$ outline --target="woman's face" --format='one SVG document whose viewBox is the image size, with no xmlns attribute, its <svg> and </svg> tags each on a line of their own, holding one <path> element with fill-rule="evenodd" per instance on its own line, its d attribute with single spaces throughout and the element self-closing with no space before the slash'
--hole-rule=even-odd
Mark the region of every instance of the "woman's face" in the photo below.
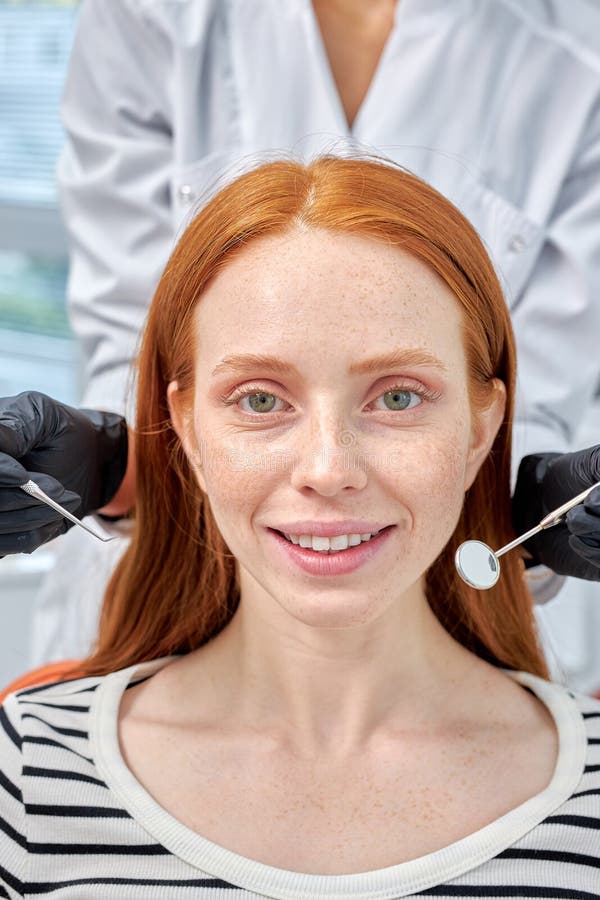
<svg viewBox="0 0 600 900">
<path fill-rule="evenodd" d="M 423 596 L 423 575 L 449 539 L 457 523 L 464 495 L 492 442 L 503 413 L 504 393 L 498 385 L 491 408 L 475 418 L 470 409 L 460 307 L 449 288 L 421 262 L 395 247 L 362 237 L 299 229 L 284 235 L 256 240 L 231 260 L 204 293 L 195 313 L 197 350 L 193 411 L 179 410 L 175 383 L 168 389 L 173 417 L 225 541 L 238 562 L 243 603 L 258 599 L 311 626 L 340 627 L 374 621 L 405 594 Z M 366 541 L 364 535 L 382 532 Z"/>
</svg>

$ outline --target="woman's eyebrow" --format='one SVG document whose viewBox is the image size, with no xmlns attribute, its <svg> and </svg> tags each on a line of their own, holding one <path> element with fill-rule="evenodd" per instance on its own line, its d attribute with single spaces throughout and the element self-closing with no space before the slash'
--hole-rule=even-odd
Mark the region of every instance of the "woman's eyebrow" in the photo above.
<svg viewBox="0 0 600 900">
<path fill-rule="evenodd" d="M 354 363 L 349 367 L 349 373 L 359 375 L 374 374 L 382 370 L 410 366 L 424 366 L 437 368 L 447 373 L 448 367 L 441 360 L 429 351 L 419 348 L 407 348 L 397 350 L 365 360 Z"/>
<path fill-rule="evenodd" d="M 214 377 L 225 372 L 246 373 L 262 368 L 281 375 L 290 374 L 300 378 L 300 374 L 295 366 L 276 357 L 266 355 L 248 354 L 233 354 L 223 358 L 212 371 L 211 374 Z"/>
<path fill-rule="evenodd" d="M 354 363 L 349 368 L 349 374 L 354 375 L 374 374 L 381 370 L 409 366 L 425 366 L 437 368 L 447 373 L 448 367 L 437 357 L 428 351 L 418 348 L 413 349 L 401 349 Z M 225 357 L 216 365 L 210 374 L 214 377 L 226 372 L 234 372 L 240 374 L 251 372 L 262 368 L 281 375 L 291 374 L 300 379 L 300 374 L 297 368 L 292 364 L 273 356 L 254 354 L 233 354 Z"/>
</svg>

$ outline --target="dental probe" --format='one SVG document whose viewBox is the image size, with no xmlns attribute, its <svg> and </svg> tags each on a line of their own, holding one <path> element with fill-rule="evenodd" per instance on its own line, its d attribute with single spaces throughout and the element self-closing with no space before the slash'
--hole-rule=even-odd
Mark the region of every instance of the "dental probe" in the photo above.
<svg viewBox="0 0 600 900">
<path fill-rule="evenodd" d="M 64 517 L 71 521 L 85 530 L 98 539 L 103 542 L 108 542 L 114 540 L 117 535 L 105 537 L 90 527 L 48 496 L 34 481 L 30 480 L 24 484 L 19 486 L 26 493 L 49 506 L 58 512 Z"/>
</svg>

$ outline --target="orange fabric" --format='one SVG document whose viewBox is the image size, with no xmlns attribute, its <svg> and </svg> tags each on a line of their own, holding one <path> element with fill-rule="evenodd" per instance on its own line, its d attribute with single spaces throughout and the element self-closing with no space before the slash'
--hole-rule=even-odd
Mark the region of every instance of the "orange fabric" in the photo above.
<svg viewBox="0 0 600 900">
<path fill-rule="evenodd" d="M 21 689 L 41 685 L 49 682 L 62 680 L 66 677 L 73 679 L 79 677 L 80 673 L 76 672 L 69 672 L 81 662 L 78 660 L 65 660 L 44 665 L 24 674 L 16 679 L 0 692 L 0 704 L 8 694 Z"/>
</svg>

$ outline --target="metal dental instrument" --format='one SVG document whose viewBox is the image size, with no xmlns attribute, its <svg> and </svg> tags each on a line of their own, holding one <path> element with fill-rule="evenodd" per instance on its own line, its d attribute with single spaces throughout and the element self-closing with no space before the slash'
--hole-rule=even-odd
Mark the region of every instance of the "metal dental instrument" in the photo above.
<svg viewBox="0 0 600 900">
<path fill-rule="evenodd" d="M 583 502 L 594 489 L 600 486 L 600 481 L 590 487 L 548 514 L 536 526 L 498 550 L 494 551 L 483 542 L 475 540 L 469 540 L 461 544 L 455 553 L 455 565 L 460 576 L 467 584 L 479 590 L 489 589 L 498 581 L 500 574 L 500 568 L 499 557 L 521 544 L 537 533 L 558 524 L 562 519 L 564 514 L 574 507 Z"/>
<path fill-rule="evenodd" d="M 103 536 L 83 522 L 43 492 L 34 481 L 30 480 L 24 484 L 19 486 L 23 491 L 49 506 L 58 512 L 64 517 L 78 525 L 101 541 L 108 542 L 115 539 L 116 535 L 107 537 Z"/>
</svg>

